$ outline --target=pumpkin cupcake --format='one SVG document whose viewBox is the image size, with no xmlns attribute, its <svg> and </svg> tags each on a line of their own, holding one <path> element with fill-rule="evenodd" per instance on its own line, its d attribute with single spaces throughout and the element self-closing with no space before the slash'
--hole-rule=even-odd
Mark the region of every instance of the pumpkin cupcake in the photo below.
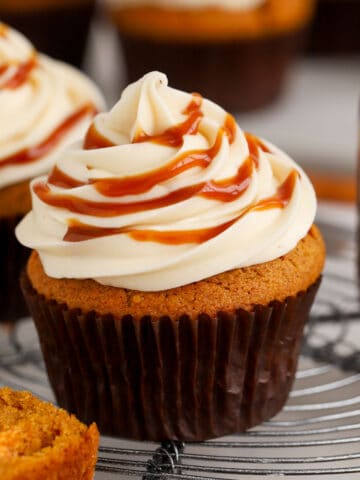
<svg viewBox="0 0 360 480">
<path fill-rule="evenodd" d="M 103 107 L 103 100 L 98 90 L 83 74 L 71 67 L 40 54 L 33 47 L 23 36 L 4 24 L 0 23 L 0 232 L 2 243 L 0 258 L 0 321 L 11 321 L 25 313 L 22 296 L 18 286 L 18 275 L 29 253 L 15 240 L 14 229 L 20 218 L 30 210 L 31 206 L 29 180 L 37 175 L 45 173 L 54 165 L 56 155 L 68 144 L 83 135 L 95 113 Z"/>
<path fill-rule="evenodd" d="M 82 424 L 73 416 L 49 403 L 41 401 L 28 392 L 19 392 L 3 386 L 0 390 L 0 476 L 2 480 L 43 480 L 47 479 L 62 480 L 93 480 L 99 439 L 99 434 L 95 424 L 88 428 Z"/>
<path fill-rule="evenodd" d="M 86 422 L 96 421 L 102 433 L 140 439 L 161 440 L 165 439 L 200 440 L 245 430 L 275 415 L 287 399 L 294 377 L 304 327 L 319 281 L 324 261 L 324 245 L 319 231 L 313 224 L 316 207 L 314 191 L 305 173 L 287 156 L 274 146 L 240 129 L 231 115 L 215 104 L 196 94 L 191 95 L 168 87 L 166 75 L 154 71 L 126 88 L 118 104 L 107 114 L 101 114 L 95 118 L 83 142 L 64 152 L 51 173 L 32 182 L 33 209 L 17 228 L 17 238 L 26 246 L 34 249 L 22 279 L 22 287 L 37 327 L 50 381 L 60 404 Z"/>
<path fill-rule="evenodd" d="M 170 80 L 176 87 L 189 91 L 199 91 L 233 112 L 256 109 L 263 106 L 275 99 L 281 90 L 287 68 L 302 44 L 303 38 L 313 14 L 314 0 L 107 0 L 111 17 L 119 33 L 119 37 L 124 51 L 128 80 L 133 81 L 150 70 L 166 71 Z"/>
<path fill-rule="evenodd" d="M 0 16 L 1 20 L 11 25 L 30 39 L 37 49 L 55 58 L 66 62 L 78 67 L 82 64 L 90 26 L 95 6 L 95 0 L 0 0 Z"/>
</svg>

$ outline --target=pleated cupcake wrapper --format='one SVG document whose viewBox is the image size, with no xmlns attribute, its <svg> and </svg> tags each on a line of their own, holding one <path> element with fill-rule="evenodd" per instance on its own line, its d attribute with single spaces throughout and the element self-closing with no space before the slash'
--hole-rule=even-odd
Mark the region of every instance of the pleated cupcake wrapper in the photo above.
<svg viewBox="0 0 360 480">
<path fill-rule="evenodd" d="M 24 267 L 29 256 L 30 250 L 24 247 L 17 241 L 14 231 L 17 224 L 21 220 L 22 216 L 13 216 L 8 218 L 0 218 L 0 237 L 1 241 L 0 256 L 0 322 L 12 322 L 21 317 L 28 315 L 28 310 L 19 285 L 19 276 Z"/>
<path fill-rule="evenodd" d="M 360 16 L 360 2 L 352 0 L 344 0 L 341 2 L 323 0 L 318 2 L 318 7 L 311 31 L 311 37 L 308 43 L 308 51 L 313 54 L 325 56 L 330 54 L 334 56 L 345 55 L 358 55 L 360 51 L 359 22 Z M 341 35 L 337 34 L 341 31 Z"/>
<path fill-rule="evenodd" d="M 173 319 L 168 317 L 154 318 L 147 316 L 138 319 L 126 314 L 121 318 L 73 309 L 45 299 L 33 289 L 25 273 L 22 277 L 22 287 L 37 327 L 50 381 L 60 405 L 75 414 L 86 423 L 96 421 L 101 433 L 136 439 L 153 440 L 175 439 L 197 441 L 243 431 L 272 417 L 280 410 L 286 401 L 294 379 L 304 326 L 319 283 L 317 282 L 304 292 L 283 302 L 274 302 L 269 306 L 256 306 L 252 314 L 241 309 L 234 313 L 219 312 L 214 319 L 204 313 L 193 320 L 186 315 Z"/>
</svg>

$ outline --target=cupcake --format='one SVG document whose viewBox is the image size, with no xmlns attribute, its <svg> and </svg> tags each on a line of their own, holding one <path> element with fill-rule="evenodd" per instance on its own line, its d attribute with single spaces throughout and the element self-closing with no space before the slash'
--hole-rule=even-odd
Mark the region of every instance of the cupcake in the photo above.
<svg viewBox="0 0 360 480">
<path fill-rule="evenodd" d="M 0 390 L 0 476 L 2 480 L 43 480 L 47 479 L 62 480 L 93 480 L 99 438 L 99 434 L 95 424 L 88 428 L 79 422 L 76 418 L 48 403 L 41 401 L 28 392 L 19 392 L 3 386 Z"/>
<path fill-rule="evenodd" d="M 22 296 L 18 286 L 18 277 L 28 254 L 26 250 L 15 241 L 14 228 L 22 216 L 30 210 L 31 206 L 29 187 L 29 180 L 38 175 L 45 173 L 53 166 L 56 156 L 66 145 L 83 135 L 95 113 L 103 107 L 102 97 L 95 86 L 82 74 L 73 68 L 37 53 L 32 45 L 22 36 L 14 30 L 0 23 L 0 232 L 2 243 L 0 258 L 0 322 L 13 320 L 25 313 Z"/>
<path fill-rule="evenodd" d="M 311 53 L 323 55 L 360 54 L 360 0 L 318 0 L 318 4 L 314 22 L 312 26 L 310 39 L 309 50 Z"/>
<path fill-rule="evenodd" d="M 313 224 L 316 207 L 315 193 L 305 173 L 285 154 L 271 144 L 241 130 L 232 116 L 220 107 L 196 94 L 189 94 L 167 87 L 167 76 L 154 71 L 127 87 L 110 113 L 97 115 L 82 142 L 64 152 L 51 173 L 31 182 L 33 209 L 15 230 L 21 243 L 34 250 L 22 278 L 22 287 L 38 331 L 49 377 L 59 404 L 87 423 L 96 421 L 102 433 L 137 439 L 160 440 L 202 440 L 248 429 L 278 413 L 288 396 L 294 377 L 304 326 L 317 288 L 324 261 L 324 245 L 318 229 Z"/>
<path fill-rule="evenodd" d="M 57 59 L 62 60 L 78 67 L 82 64 L 91 21 L 95 5 L 95 0 L 0 0 L 0 16 L 1 20 L 11 25 L 29 38 L 37 49 Z"/>
<path fill-rule="evenodd" d="M 243 111 L 259 108 L 274 100 L 281 90 L 288 65 L 302 44 L 303 37 L 313 13 L 314 0 L 132 0 L 107 0 L 111 16 L 118 31 L 125 57 L 128 81 L 134 81 L 151 69 L 166 71 L 170 80 L 176 87 L 190 91 L 198 90 L 231 111 Z"/>
</svg>

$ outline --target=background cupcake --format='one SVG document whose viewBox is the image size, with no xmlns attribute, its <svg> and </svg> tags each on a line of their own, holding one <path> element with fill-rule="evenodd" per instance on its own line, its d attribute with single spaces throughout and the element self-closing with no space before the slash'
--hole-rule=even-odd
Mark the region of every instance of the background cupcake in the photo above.
<svg viewBox="0 0 360 480">
<path fill-rule="evenodd" d="M 343 54 L 360 53 L 360 0 L 318 0 L 315 18 L 311 31 L 309 51 L 318 54 Z"/>
<path fill-rule="evenodd" d="M 302 43 L 303 35 L 313 13 L 314 1 L 310 0 L 213 0 L 107 0 L 112 18 L 118 30 L 125 56 L 128 80 L 133 81 L 150 70 L 154 69 L 167 72 L 171 82 L 176 87 L 189 91 L 199 90 L 231 111 L 250 110 L 264 105 L 276 98 L 283 83 L 286 69 Z"/>
<path fill-rule="evenodd" d="M 110 113 L 97 115 L 83 142 L 66 151 L 48 177 L 42 177 L 32 182 L 33 209 L 17 228 L 17 236 L 24 245 L 34 249 L 22 281 L 23 289 L 36 324 L 50 380 L 59 403 L 87 422 L 96 420 L 101 432 L 133 438 L 159 440 L 167 439 L 200 440 L 244 430 L 273 416 L 286 401 L 294 377 L 303 329 L 316 291 L 324 260 L 324 247 L 320 233 L 313 224 L 316 206 L 314 191 L 304 172 L 288 157 L 275 147 L 241 131 L 233 117 L 211 101 L 167 87 L 166 76 L 154 71 L 128 87 Z"/>
<path fill-rule="evenodd" d="M 95 5 L 95 0 L 0 0 L 0 20 L 9 24 L 27 36 L 37 49 L 49 55 L 79 67 L 82 63 L 89 31 L 90 24 Z"/>
<path fill-rule="evenodd" d="M 82 74 L 73 68 L 37 53 L 32 45 L 21 35 L 14 30 L 0 23 L 0 231 L 2 242 L 0 257 L 0 321 L 10 321 L 24 313 L 24 306 L 18 286 L 19 271 L 25 263 L 26 251 L 16 240 L 14 234 L 14 227 L 21 217 L 30 210 L 31 204 L 28 184 L 30 179 L 49 170 L 54 163 L 56 155 L 69 143 L 80 137 L 86 130 L 92 117 L 103 107 L 103 100 L 97 88 Z"/>
</svg>

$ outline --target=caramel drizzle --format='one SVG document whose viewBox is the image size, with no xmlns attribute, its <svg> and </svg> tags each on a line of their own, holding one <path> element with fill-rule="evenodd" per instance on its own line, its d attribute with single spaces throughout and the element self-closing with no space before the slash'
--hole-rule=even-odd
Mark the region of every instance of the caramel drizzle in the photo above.
<svg viewBox="0 0 360 480">
<path fill-rule="evenodd" d="M 107 236 L 118 234 L 129 234 L 134 240 L 141 241 L 147 241 L 173 245 L 187 244 L 191 243 L 200 244 L 217 236 L 229 228 L 247 214 L 254 211 L 259 211 L 276 208 L 284 208 L 289 204 L 299 175 L 297 171 L 293 170 L 278 188 L 276 194 L 260 201 L 256 204 L 247 208 L 243 213 L 232 220 L 217 226 L 209 228 L 195 230 L 179 231 L 136 230 L 127 227 L 107 229 L 84 224 L 74 219 L 70 221 L 68 229 L 63 239 L 64 241 L 77 242 Z"/>
<path fill-rule="evenodd" d="M 9 66 L 10 65 L 5 64 L 3 65 L 1 65 L 0 68 L 0 76 L 2 75 L 8 70 Z"/>
<path fill-rule="evenodd" d="M 230 144 L 234 141 L 236 133 L 236 124 L 234 119 L 231 115 L 227 115 L 223 126 L 219 131 L 213 146 L 208 149 L 194 150 L 186 152 L 178 156 L 169 164 L 149 172 L 124 178 L 114 178 L 91 180 L 86 183 L 81 183 L 62 173 L 58 168 L 53 170 L 49 176 L 48 183 L 65 188 L 71 188 L 82 185 L 92 184 L 99 193 L 107 197 L 121 197 L 129 195 L 135 195 L 147 192 L 160 183 L 171 179 L 185 171 L 195 167 L 205 168 L 209 165 L 220 150 L 223 135 L 227 134 Z M 198 94 L 194 94 L 192 100 L 182 113 L 189 116 L 185 121 L 168 129 L 163 133 L 151 136 L 144 133 L 139 133 L 132 143 L 138 143 L 147 141 L 173 147 L 183 145 L 183 135 L 193 135 L 197 133 L 200 121 L 203 116 L 201 109 L 202 99 Z M 84 144 L 84 148 L 105 148 L 114 145 L 99 132 L 93 124 L 88 131 Z M 200 184 L 199 190 L 204 186 Z"/>
<path fill-rule="evenodd" d="M 253 172 L 254 163 L 250 155 L 239 168 L 237 174 L 233 177 L 217 181 L 211 181 L 205 184 L 200 193 L 200 195 L 211 200 L 214 200 L 224 202 L 230 202 L 239 198 L 248 188 L 251 182 L 251 176 Z"/>
<path fill-rule="evenodd" d="M 0 23 L 0 37 L 6 37 L 7 35 L 7 34 L 9 27 L 3 23 Z"/>
<path fill-rule="evenodd" d="M 289 203 L 293 194 L 299 174 L 296 170 L 292 170 L 283 183 L 278 188 L 276 194 L 264 199 L 249 207 L 240 215 L 236 217 L 232 220 L 211 228 L 195 230 L 179 231 L 134 230 L 126 227 L 118 228 L 108 228 L 96 227 L 82 223 L 76 220 L 71 220 L 67 231 L 63 239 L 64 241 L 75 242 L 96 238 L 118 234 L 127 234 L 137 241 L 149 241 L 167 244 L 175 245 L 192 243 L 199 244 L 209 240 L 217 236 L 229 228 L 247 214 L 256 211 L 260 211 L 277 208 L 285 208 Z"/>
<path fill-rule="evenodd" d="M 196 195 L 201 189 L 202 185 L 195 185 L 174 191 L 163 197 L 145 201 L 130 203 L 106 202 L 99 202 L 83 199 L 70 195 L 62 195 L 53 193 L 45 182 L 38 182 L 33 187 L 34 192 L 43 202 L 55 207 L 66 209 L 74 213 L 89 215 L 97 217 L 111 217 L 155 209 L 164 207 L 184 201 Z"/>
<path fill-rule="evenodd" d="M 127 234 L 135 240 L 140 241 L 149 241 L 166 244 L 177 245 L 189 243 L 203 243 L 218 235 L 235 223 L 235 220 L 223 224 L 209 229 L 203 229 L 188 231 L 171 231 L 141 230 L 132 230 L 126 227 L 120 228 L 113 228 L 105 229 L 84 224 L 74 219 L 70 220 L 68 229 L 63 239 L 64 241 L 75 242 L 83 241 L 96 238 L 118 234 Z"/>
<path fill-rule="evenodd" d="M 112 147 L 116 145 L 101 134 L 96 128 L 95 124 L 93 122 L 89 128 L 85 136 L 83 147 L 83 149 L 87 150 L 105 148 Z"/>
<path fill-rule="evenodd" d="M 14 73 L 11 78 L 10 78 L 4 83 L 0 86 L 0 90 L 3 89 L 11 89 L 13 90 L 18 88 L 24 84 L 28 79 L 31 72 L 37 65 L 37 60 L 35 56 L 32 56 L 29 60 L 23 63 L 18 64 Z M 10 67 L 10 65 L 3 65 L 0 69 L 0 74 L 4 74 Z"/>
<path fill-rule="evenodd" d="M 154 135 L 149 135 L 142 131 L 138 132 L 133 141 L 133 143 L 151 142 L 171 147 L 182 147 L 184 140 L 184 135 L 194 135 L 198 133 L 199 125 L 204 113 L 201 111 L 202 97 L 196 94 L 195 93 L 192 100 L 182 113 L 189 116 L 186 120 L 166 130 L 160 134 Z"/>
<path fill-rule="evenodd" d="M 293 169 L 288 176 L 282 184 L 278 188 L 276 194 L 260 201 L 252 207 L 250 207 L 252 211 L 259 211 L 271 209 L 281 208 L 285 208 L 289 203 L 291 199 L 297 180 L 300 176 L 299 172 Z"/>
<path fill-rule="evenodd" d="M 50 174 L 48 179 L 48 183 L 50 183 L 58 187 L 66 189 L 79 187 L 84 186 L 84 182 L 79 181 L 75 179 L 69 175 L 66 174 L 55 165 L 52 170 Z M 51 180 L 53 177 L 54 181 Z"/>
<path fill-rule="evenodd" d="M 82 107 L 66 118 L 47 138 L 37 145 L 21 150 L 14 154 L 4 158 L 5 159 L 0 160 L 0 168 L 12 165 L 28 164 L 33 162 L 46 155 L 61 142 L 64 136 L 85 116 L 96 113 L 95 107 L 89 104 Z M 63 173 L 61 173 L 63 178 L 67 177 L 67 181 L 74 181 L 71 178 Z"/>
<path fill-rule="evenodd" d="M 248 132 L 245 133 L 245 138 L 246 138 L 249 150 L 249 154 L 253 161 L 257 169 L 259 166 L 259 149 L 266 153 L 271 153 L 270 149 L 257 137 L 254 135 Z"/>
<path fill-rule="evenodd" d="M 249 187 L 254 168 L 258 168 L 260 151 L 271 152 L 255 135 L 245 133 L 250 155 L 239 168 L 235 176 L 218 181 L 204 182 L 177 190 L 159 198 L 137 202 L 122 203 L 116 202 L 96 202 L 69 195 L 54 194 L 46 183 L 41 182 L 34 185 L 34 191 L 43 202 L 58 208 L 63 208 L 75 213 L 100 217 L 111 217 L 169 206 L 186 200 L 198 195 L 214 201 L 231 202 L 240 197 Z M 147 173 L 123 178 L 112 178 L 91 180 L 85 183 L 74 179 L 55 167 L 48 179 L 48 183 L 66 189 L 92 184 L 97 191 L 108 198 L 128 196 L 147 192 L 156 185 L 172 178 L 193 167 L 207 168 L 219 151 L 225 134 L 232 145 L 236 136 L 236 124 L 234 118 L 228 114 L 225 119 L 224 124 L 219 130 L 214 144 L 207 149 L 189 151 L 177 156 L 174 160 L 165 166 Z M 219 235 L 246 214 L 253 210 L 260 210 L 268 208 L 284 208 L 290 200 L 296 180 L 297 172 L 293 171 L 279 188 L 275 196 L 268 198 L 249 208 L 235 219 L 212 228 L 189 231 L 173 231 L 134 230 L 126 227 L 118 228 L 110 228 L 94 227 L 72 219 L 63 240 L 74 242 L 122 233 L 128 234 L 133 238 L 140 241 L 155 241 L 168 244 L 201 243 Z M 151 136 L 139 131 L 132 143 L 152 142 L 177 148 L 183 144 L 183 136 L 197 133 L 202 116 L 201 107 L 202 97 L 195 95 L 183 113 L 187 115 L 185 121 L 159 134 Z M 84 149 L 103 148 L 115 145 L 98 132 L 94 124 L 88 130 L 84 144 Z"/>
<path fill-rule="evenodd" d="M 86 214 L 101 217 L 110 217 L 165 207 L 187 200 L 195 195 L 202 194 L 206 197 L 216 199 L 216 190 L 224 197 L 228 195 L 227 201 L 232 201 L 242 193 L 244 188 L 243 181 L 243 166 L 241 166 L 237 176 L 224 182 L 217 182 L 201 183 L 174 191 L 163 197 L 144 201 L 123 203 L 115 202 L 100 202 L 81 199 L 71 195 L 54 194 L 45 182 L 40 182 L 34 185 L 34 191 L 43 202 L 59 208 L 65 208 L 74 213 Z M 186 152 L 175 159 L 171 164 L 156 170 L 134 177 L 97 180 L 92 183 L 97 191 L 108 197 L 119 197 L 149 191 L 152 187 L 161 182 L 169 179 L 195 166 L 205 167 L 209 165 L 220 149 L 223 137 L 226 133 L 224 129 L 220 129 L 214 145 L 208 149 Z M 48 179 L 48 183 L 58 186 L 68 185 L 72 183 L 72 179 L 55 168 Z M 242 183 L 241 188 L 231 188 L 230 183 L 239 178 Z M 86 185 L 78 182 L 75 186 Z"/>
<path fill-rule="evenodd" d="M 201 95 L 193 92 L 191 101 L 182 113 L 189 116 L 185 121 L 177 125 L 166 130 L 160 134 L 154 135 L 149 135 L 142 131 L 138 131 L 132 143 L 152 142 L 172 147 L 178 147 L 183 145 L 183 135 L 193 135 L 197 133 L 200 121 L 203 116 L 201 109 L 202 101 Z M 116 145 L 97 130 L 94 122 L 89 128 L 85 137 L 83 147 L 85 150 L 90 149 L 95 149 L 112 147 Z"/>
<path fill-rule="evenodd" d="M 219 131 L 214 145 L 208 149 L 187 151 L 176 157 L 173 161 L 161 168 L 142 174 L 125 178 L 119 178 L 100 180 L 94 182 L 94 186 L 98 192 L 107 197 L 121 197 L 127 195 L 133 195 L 147 192 L 160 183 L 164 182 L 171 179 L 192 168 L 197 167 L 206 168 L 217 154 L 221 146 L 224 131 Z"/>
</svg>

